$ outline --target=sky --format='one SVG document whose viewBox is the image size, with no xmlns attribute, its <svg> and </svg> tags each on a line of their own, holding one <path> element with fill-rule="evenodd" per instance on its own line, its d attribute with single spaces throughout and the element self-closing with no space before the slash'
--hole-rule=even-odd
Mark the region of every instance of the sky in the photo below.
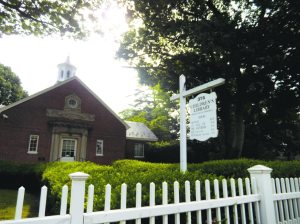
<svg viewBox="0 0 300 224">
<path fill-rule="evenodd" d="M 137 89 L 142 88 L 138 83 L 137 72 L 133 69 L 128 68 L 126 62 L 118 60 L 115 55 L 118 48 L 121 36 L 127 29 L 127 25 L 125 19 L 124 10 L 120 9 L 115 6 L 104 12 L 102 17 L 104 22 L 104 27 L 105 31 L 103 36 L 94 34 L 86 41 L 63 39 L 59 37 L 48 37 L 40 38 L 32 36 L 3 36 L 0 39 L 0 63 L 10 67 L 15 74 L 20 78 L 23 89 L 31 95 L 55 84 L 57 80 L 58 72 L 57 65 L 66 61 L 67 56 L 70 56 L 70 63 L 77 67 L 76 75 L 81 80 L 94 92 L 113 110 L 117 113 L 130 107 L 134 100 L 133 96 Z"/>
</svg>

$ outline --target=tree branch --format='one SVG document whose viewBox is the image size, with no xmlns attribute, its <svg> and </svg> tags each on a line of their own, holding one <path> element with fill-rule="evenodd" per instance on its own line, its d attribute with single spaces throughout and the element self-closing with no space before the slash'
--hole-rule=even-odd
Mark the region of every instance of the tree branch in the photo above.
<svg viewBox="0 0 300 224">
<path fill-rule="evenodd" d="M 213 13 L 217 18 L 222 19 L 223 19 L 222 13 L 216 8 L 212 1 L 213 0 L 207 0 L 206 3 L 206 4 L 208 7 Z"/>
<path fill-rule="evenodd" d="M 17 5 L 9 4 L 9 3 L 2 0 L 0 0 L 0 4 L 1 4 L 6 7 L 10 9 L 15 10 L 21 17 L 26 18 L 39 23 L 43 25 L 45 28 L 46 24 L 50 26 L 55 27 L 55 26 L 42 20 L 37 19 L 33 17 L 28 13 L 25 12 L 20 9 L 21 3 Z"/>
</svg>

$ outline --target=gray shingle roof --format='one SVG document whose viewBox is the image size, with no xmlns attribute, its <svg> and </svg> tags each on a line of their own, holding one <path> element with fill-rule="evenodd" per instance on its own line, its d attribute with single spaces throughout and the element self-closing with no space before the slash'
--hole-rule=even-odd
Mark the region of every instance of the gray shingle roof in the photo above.
<svg viewBox="0 0 300 224">
<path fill-rule="evenodd" d="M 139 122 L 125 121 L 130 128 L 126 130 L 126 138 L 132 140 L 151 141 L 157 141 L 158 139 L 152 131 L 144 124 Z"/>
</svg>

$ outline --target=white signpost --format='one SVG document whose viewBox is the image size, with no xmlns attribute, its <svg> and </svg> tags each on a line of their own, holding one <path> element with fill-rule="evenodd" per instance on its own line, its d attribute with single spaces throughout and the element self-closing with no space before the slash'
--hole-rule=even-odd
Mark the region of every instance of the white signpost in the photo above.
<svg viewBox="0 0 300 224">
<path fill-rule="evenodd" d="M 187 170 L 187 151 L 186 128 L 186 98 L 192 95 L 200 93 L 213 88 L 224 84 L 225 83 L 225 79 L 220 78 L 215 80 L 196 87 L 192 89 L 188 90 L 186 90 L 185 86 L 185 82 L 186 80 L 184 75 L 181 75 L 179 79 L 179 94 L 174 95 L 169 99 L 174 100 L 179 99 L 180 101 L 180 168 L 183 173 Z M 208 116 L 208 114 L 208 113 L 205 114 L 206 109 L 203 108 L 203 115 L 199 115 L 200 111 L 200 108 L 197 115 L 194 116 L 199 120 L 199 116 L 207 115 L 207 116 L 205 117 L 209 117 L 209 122 L 210 126 L 208 127 L 213 127 L 213 123 L 210 119 L 213 116 Z M 202 133 L 201 129 L 204 125 L 197 126 L 197 125 L 194 121 L 194 123 L 198 128 L 195 129 L 196 133 L 199 133 L 195 135 L 197 135 L 201 132 Z M 217 134 L 217 130 L 213 130 L 213 128 L 211 130 L 212 133 Z M 217 119 L 215 117 L 215 124 L 214 122 L 215 126 L 216 124 Z M 200 95 L 195 98 L 201 97 L 201 93 Z M 212 107 L 212 101 L 210 104 Z M 214 100 L 216 101 L 216 96 Z M 201 121 L 198 122 L 201 123 Z"/>
</svg>

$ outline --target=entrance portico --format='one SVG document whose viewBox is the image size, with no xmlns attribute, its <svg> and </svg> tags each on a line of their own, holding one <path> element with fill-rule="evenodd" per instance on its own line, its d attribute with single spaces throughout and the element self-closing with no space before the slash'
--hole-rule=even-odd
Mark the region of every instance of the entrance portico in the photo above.
<svg viewBox="0 0 300 224">
<path fill-rule="evenodd" d="M 50 154 L 50 161 L 86 161 L 87 136 L 88 138 L 88 127 L 77 127 L 63 126 L 59 126 L 57 123 L 52 129 L 51 151 Z"/>
</svg>

